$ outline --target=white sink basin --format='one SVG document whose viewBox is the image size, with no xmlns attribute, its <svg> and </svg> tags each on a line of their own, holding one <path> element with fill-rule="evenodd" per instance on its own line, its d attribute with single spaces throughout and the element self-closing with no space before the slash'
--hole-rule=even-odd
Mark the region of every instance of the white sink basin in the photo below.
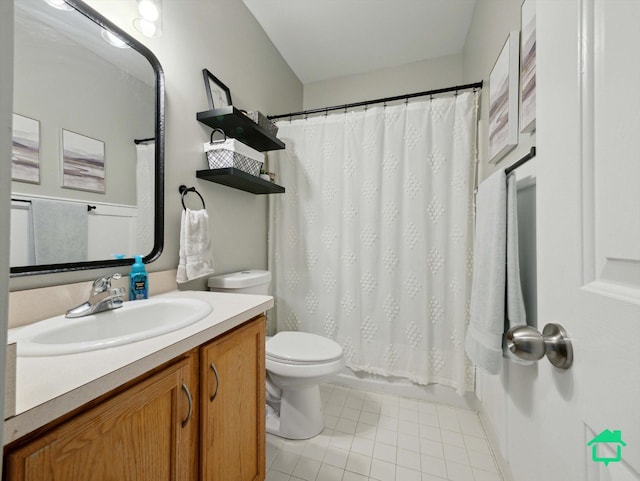
<svg viewBox="0 0 640 481">
<path fill-rule="evenodd" d="M 121 308 L 75 319 L 68 319 L 63 315 L 50 318 L 24 327 L 9 330 L 9 342 L 17 341 L 17 356 L 46 356 L 67 354 L 97 350 L 126 344 L 154 337 L 183 328 L 202 319 L 214 310 L 209 303 L 195 299 L 181 298 L 156 298 L 152 299 L 127 302 Z"/>
</svg>

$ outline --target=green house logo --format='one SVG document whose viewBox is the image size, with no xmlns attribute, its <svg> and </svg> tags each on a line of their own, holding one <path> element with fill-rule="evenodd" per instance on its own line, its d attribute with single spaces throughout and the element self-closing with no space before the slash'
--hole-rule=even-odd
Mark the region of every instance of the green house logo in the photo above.
<svg viewBox="0 0 640 481">
<path fill-rule="evenodd" d="M 595 462 L 603 462 L 606 466 L 611 462 L 619 462 L 621 459 L 621 447 L 627 444 L 621 439 L 621 431 L 617 430 L 613 431 L 606 429 L 586 444 L 588 446 L 592 446 L 592 460 Z M 602 444 L 615 445 L 614 451 L 616 452 L 615 457 L 600 457 L 598 454 L 598 446 Z"/>
</svg>

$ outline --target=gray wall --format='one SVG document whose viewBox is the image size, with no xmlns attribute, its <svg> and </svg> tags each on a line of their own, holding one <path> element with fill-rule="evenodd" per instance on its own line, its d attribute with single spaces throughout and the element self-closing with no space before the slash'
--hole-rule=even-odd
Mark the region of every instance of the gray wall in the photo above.
<svg viewBox="0 0 640 481">
<path fill-rule="evenodd" d="M 304 109 L 310 109 L 399 95 L 458 85 L 462 82 L 462 55 L 453 55 L 435 59 L 412 63 L 395 68 L 383 69 L 367 73 L 333 79 L 311 83 L 304 86 Z"/>
<path fill-rule="evenodd" d="M 527 460 L 535 450 L 535 436 L 532 423 L 534 407 L 531 398 L 531 390 L 537 375 L 537 365 L 523 366 L 503 360 L 503 369 L 499 375 L 489 375 L 479 370 L 476 379 L 476 392 L 482 404 L 482 413 L 490 434 L 499 448 L 498 456 L 508 479 L 529 479 L 533 473 L 523 472 L 522 467 L 530 465 Z M 521 30 L 520 21 L 521 0 L 478 0 L 463 53 L 464 81 L 482 80 L 486 83 L 482 93 L 479 132 L 479 182 L 483 180 L 499 168 L 504 168 L 521 158 L 535 143 L 535 133 L 520 133 L 517 147 L 496 164 L 488 163 L 487 121 L 488 117 L 488 88 L 490 72 L 510 31 Z M 536 252 L 536 200 L 535 165 L 538 160 L 534 159 L 517 170 L 520 260 L 521 278 L 528 323 L 537 325 Z"/>
<path fill-rule="evenodd" d="M 0 158 L 5 160 L 0 162 L 0 361 L 0 393 L 4 393 L 5 371 L 5 356 L 7 332 L 8 283 L 9 261 L 10 180 L 10 167 L 11 137 L 11 129 L 13 70 L 13 0 L 0 2 L 0 83 L 1 87 L 0 92 Z M 0 412 L 4 412 L 4 396 L 0 396 Z M 2 439 L 2 429 L 0 429 L 0 442 Z"/>
<path fill-rule="evenodd" d="M 207 168 L 202 144 L 209 139 L 210 129 L 196 120 L 196 112 L 208 109 L 201 69 L 207 68 L 230 88 L 234 105 L 249 110 L 258 110 L 266 114 L 302 109 L 302 86 L 241 0 L 201 1 L 197 0 L 163 1 L 163 34 L 159 38 L 149 39 L 142 36 L 131 25 L 136 16 L 135 1 L 89 0 L 90 5 L 150 48 L 158 58 L 165 72 L 166 88 L 165 227 L 165 248 L 160 258 L 148 266 L 149 271 L 176 269 L 178 262 L 179 233 L 181 210 L 179 185 L 195 186 L 204 198 L 211 222 L 214 260 L 217 274 L 248 268 L 267 268 L 267 198 L 197 179 L 194 171 Z M 19 289 L 86 280 L 118 269 L 12 279 L 12 288 Z M 199 199 L 192 194 L 186 199 L 194 209 L 199 206 Z M 184 286 L 188 288 L 204 288 L 206 279 Z"/>
</svg>

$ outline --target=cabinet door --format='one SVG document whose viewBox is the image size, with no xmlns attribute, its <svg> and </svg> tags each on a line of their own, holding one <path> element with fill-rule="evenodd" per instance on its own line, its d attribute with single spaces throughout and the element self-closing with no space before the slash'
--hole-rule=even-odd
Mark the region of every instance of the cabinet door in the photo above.
<svg viewBox="0 0 640 481">
<path fill-rule="evenodd" d="M 265 476 L 265 317 L 261 316 L 203 347 L 201 351 L 201 429 L 200 433 L 201 451 L 201 481 L 263 481 Z"/>
<path fill-rule="evenodd" d="M 7 466 L 6 479 L 13 481 L 59 481 L 84 480 L 189 481 L 196 478 L 195 458 L 198 429 L 195 406 L 190 400 L 195 394 L 198 362 L 192 356 L 181 360 L 158 373 L 57 427 L 31 442 L 10 452 L 6 459 Z"/>
</svg>

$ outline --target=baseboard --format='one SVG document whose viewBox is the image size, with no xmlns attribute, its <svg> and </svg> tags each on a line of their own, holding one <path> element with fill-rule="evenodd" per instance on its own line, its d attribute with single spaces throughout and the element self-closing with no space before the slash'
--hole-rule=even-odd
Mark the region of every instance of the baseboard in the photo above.
<svg viewBox="0 0 640 481">
<path fill-rule="evenodd" d="M 489 419 L 488 414 L 483 404 L 480 401 L 478 408 L 479 417 L 487 436 L 492 454 L 502 477 L 503 481 L 515 481 L 515 479 L 508 463 L 501 455 L 499 447 L 499 439 Z"/>
</svg>

